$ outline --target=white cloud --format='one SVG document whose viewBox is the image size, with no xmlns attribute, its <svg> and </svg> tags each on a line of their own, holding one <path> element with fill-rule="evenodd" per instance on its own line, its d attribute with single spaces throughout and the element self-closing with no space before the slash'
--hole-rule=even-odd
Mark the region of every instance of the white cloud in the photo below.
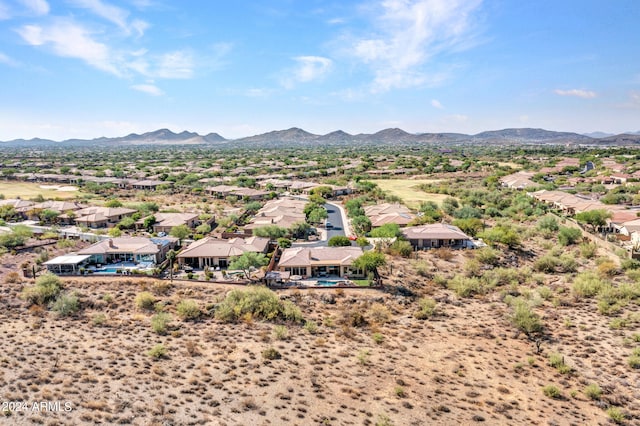
<svg viewBox="0 0 640 426">
<path fill-rule="evenodd" d="M 81 59 L 90 65 L 101 70 L 120 76 L 121 72 L 117 69 L 111 50 L 108 46 L 93 39 L 91 33 L 84 27 L 68 20 L 55 20 L 50 26 L 26 25 L 17 30 L 18 34 L 29 44 L 35 46 L 48 46 L 59 56 Z"/>
<path fill-rule="evenodd" d="M 38 16 L 46 15 L 50 12 L 50 7 L 46 0 L 19 0 L 23 5 L 28 8 L 30 12 Z"/>
<path fill-rule="evenodd" d="M 431 100 L 431 105 L 435 108 L 440 109 L 444 109 L 444 107 L 441 103 L 441 102 L 435 99 Z"/>
<path fill-rule="evenodd" d="M 164 54 L 160 57 L 156 70 L 152 71 L 152 75 L 159 78 L 172 79 L 190 79 L 193 75 L 194 62 L 192 55 L 186 51 L 175 51 Z"/>
<path fill-rule="evenodd" d="M 280 81 L 285 88 L 291 88 L 297 83 L 306 83 L 321 79 L 327 75 L 331 71 L 333 64 L 332 60 L 328 58 L 317 56 L 301 56 L 293 58 L 297 65 L 292 69 L 287 71 L 285 77 Z"/>
<path fill-rule="evenodd" d="M 255 98 L 264 98 L 268 97 L 273 93 L 273 89 L 259 88 L 251 88 L 244 91 L 244 95 L 248 97 Z"/>
<path fill-rule="evenodd" d="M 149 24 L 141 20 L 135 19 L 131 22 L 128 22 L 129 12 L 126 10 L 99 0 L 71 0 L 78 7 L 88 9 L 96 15 L 118 26 L 127 34 L 134 32 L 139 36 L 143 35 L 145 30 L 149 27 Z"/>
<path fill-rule="evenodd" d="M 587 99 L 594 98 L 598 95 L 595 92 L 587 90 L 581 89 L 575 89 L 565 90 L 557 89 L 554 91 L 557 95 L 564 96 L 569 96 L 582 98 Z"/>
<path fill-rule="evenodd" d="M 159 88 L 153 84 L 140 84 L 136 85 L 132 85 L 131 88 L 135 90 L 155 96 L 159 96 L 164 95 L 164 92 Z"/>
<path fill-rule="evenodd" d="M 15 60 L 5 54 L 1 52 L 0 53 L 0 63 L 5 64 L 10 66 L 15 67 L 19 66 L 19 63 Z"/>
<path fill-rule="evenodd" d="M 397 88 L 405 88 L 439 83 L 442 79 L 434 80 L 425 69 L 433 57 L 441 52 L 465 49 L 474 45 L 476 37 L 476 19 L 474 15 L 481 5 L 482 0 L 383 0 L 376 11 L 373 34 L 351 41 L 350 51 L 354 58 L 370 66 L 375 75 L 371 91 L 382 92 Z"/>
</svg>

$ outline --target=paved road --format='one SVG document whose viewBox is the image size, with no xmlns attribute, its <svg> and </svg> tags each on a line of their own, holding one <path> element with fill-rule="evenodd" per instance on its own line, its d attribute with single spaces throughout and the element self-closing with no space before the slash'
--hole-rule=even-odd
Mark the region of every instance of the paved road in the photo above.
<svg viewBox="0 0 640 426">
<path fill-rule="evenodd" d="M 307 247 L 316 247 L 327 246 L 327 241 L 334 236 L 346 236 L 346 232 L 341 211 L 336 205 L 327 202 L 324 206 L 328 213 L 328 221 L 333 225 L 333 229 L 325 231 L 322 227 L 318 231 L 323 234 L 323 239 L 320 241 L 309 243 L 294 243 L 292 247 L 298 247 L 302 246 Z"/>
</svg>

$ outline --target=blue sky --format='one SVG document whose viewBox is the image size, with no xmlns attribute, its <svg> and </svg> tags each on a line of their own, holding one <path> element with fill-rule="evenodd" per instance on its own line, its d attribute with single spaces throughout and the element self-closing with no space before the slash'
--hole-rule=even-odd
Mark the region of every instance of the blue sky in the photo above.
<svg viewBox="0 0 640 426">
<path fill-rule="evenodd" d="M 229 139 L 297 126 L 318 134 L 340 129 L 352 133 L 370 133 L 392 126 L 412 132 L 476 132 L 512 127 L 540 127 L 552 130 L 615 133 L 640 130 L 640 0 L 387 0 L 365 1 L 277 0 L 197 1 L 189 0 L 0 0 L 0 140 L 37 137 L 57 139 L 117 136 L 166 128 L 176 131 L 218 132 Z"/>
</svg>

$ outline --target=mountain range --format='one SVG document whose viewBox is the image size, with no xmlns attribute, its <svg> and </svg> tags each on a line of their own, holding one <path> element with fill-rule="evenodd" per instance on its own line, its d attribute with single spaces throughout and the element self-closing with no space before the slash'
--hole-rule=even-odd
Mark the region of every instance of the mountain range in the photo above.
<svg viewBox="0 0 640 426">
<path fill-rule="evenodd" d="M 235 147 L 262 147 L 303 146 L 393 145 L 454 145 L 467 144 L 490 145 L 526 144 L 576 145 L 611 146 L 636 145 L 640 144 L 640 132 L 632 132 L 618 135 L 614 135 L 598 132 L 587 135 L 569 132 L 561 132 L 530 128 L 517 128 L 487 131 L 472 135 L 457 133 L 410 133 L 398 128 L 388 128 L 372 134 L 350 134 L 340 130 L 323 135 L 313 134 L 296 127 L 285 130 L 278 130 L 239 139 L 227 139 L 214 132 L 204 135 L 186 131 L 175 133 L 167 128 L 141 134 L 134 133 L 121 137 L 102 137 L 90 140 L 82 139 L 71 139 L 60 141 L 36 138 L 28 140 L 22 139 L 0 142 L 4 146 L 60 146 L 64 145 L 89 146 L 184 145 L 209 145 Z"/>
</svg>

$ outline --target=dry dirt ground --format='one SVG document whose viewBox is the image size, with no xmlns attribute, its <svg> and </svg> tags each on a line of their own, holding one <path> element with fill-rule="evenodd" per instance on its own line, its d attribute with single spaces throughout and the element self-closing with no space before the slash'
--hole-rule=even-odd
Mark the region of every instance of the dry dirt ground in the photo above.
<svg viewBox="0 0 640 426">
<path fill-rule="evenodd" d="M 26 306 L 18 294 L 27 282 L 6 284 L 6 274 L 0 275 L 0 330 L 2 334 L 0 358 L 0 401 L 20 403 L 20 407 L 0 418 L 0 424 L 111 424 L 160 425 L 205 424 L 238 425 L 322 424 L 326 425 L 525 424 L 590 425 L 611 423 L 604 409 L 612 405 L 621 407 L 629 424 L 638 424 L 640 393 L 637 373 L 625 364 L 630 349 L 621 344 L 631 331 L 609 329 L 609 319 L 597 313 L 592 302 L 549 304 L 540 307 L 550 338 L 537 355 L 533 346 L 508 323 L 508 309 L 497 292 L 487 296 L 463 299 L 423 278 L 409 275 L 410 261 L 396 260 L 386 276 L 387 290 L 318 290 L 281 292 L 279 297 L 291 299 L 301 308 L 304 318 L 319 325 L 313 334 L 300 325 L 287 324 L 288 338 L 277 337 L 274 323 L 255 321 L 227 324 L 205 315 L 197 321 L 182 322 L 175 314 L 175 305 L 182 299 L 195 299 L 203 311 L 211 310 L 233 286 L 177 281 L 164 292 L 150 279 L 64 279 L 66 289 L 78 292 L 83 308 L 75 317 L 61 318 L 51 311 Z M 166 336 L 153 333 L 150 322 L 153 313 L 136 309 L 134 299 L 142 290 L 152 291 L 174 316 Z M 416 299 L 397 290 L 401 286 L 438 299 L 439 314 L 427 320 L 415 319 Z M 548 364 L 548 353 L 561 352 L 575 372 L 563 375 Z M 448 261 L 430 259 L 436 269 L 459 268 L 465 257 L 460 253 Z M 604 392 L 600 401 L 591 401 L 582 391 L 588 383 L 598 383 Z M 344 319 L 354 312 L 362 312 L 367 323 L 357 326 L 345 325 Z M 167 348 L 166 358 L 154 359 L 146 353 L 159 342 Z M 556 385 L 563 394 L 558 400 L 543 395 L 543 386 Z M 261 353 L 271 347 L 281 354 L 281 359 L 266 360 Z M 43 401 L 61 403 L 38 412 L 32 405 Z"/>
</svg>

